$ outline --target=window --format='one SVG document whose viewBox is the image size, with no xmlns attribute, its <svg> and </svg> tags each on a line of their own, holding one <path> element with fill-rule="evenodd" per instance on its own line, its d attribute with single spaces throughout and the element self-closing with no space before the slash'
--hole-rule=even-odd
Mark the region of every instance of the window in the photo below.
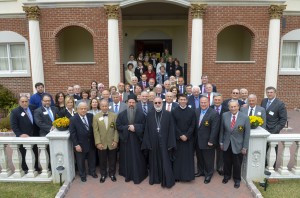
<svg viewBox="0 0 300 198">
<path fill-rule="evenodd" d="M 294 30 L 288 33 L 282 38 L 281 53 L 280 70 L 280 74 L 287 75 L 299 75 L 300 73 L 300 29 L 296 30 Z"/>
<path fill-rule="evenodd" d="M 14 32 L 7 31 L 3 31 L 1 32 L 0 33 L 0 77 L 19 77 L 30 76 L 29 56 L 27 40 L 23 37 L 20 35 Z"/>
</svg>

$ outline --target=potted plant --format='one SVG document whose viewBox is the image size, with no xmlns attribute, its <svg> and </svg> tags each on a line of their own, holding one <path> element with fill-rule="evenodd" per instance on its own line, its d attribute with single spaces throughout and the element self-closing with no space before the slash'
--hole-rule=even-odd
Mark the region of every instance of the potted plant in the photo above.
<svg viewBox="0 0 300 198">
<path fill-rule="evenodd" d="M 63 118 L 59 118 L 55 120 L 54 119 L 53 125 L 56 129 L 60 131 L 64 131 L 67 130 L 70 124 L 70 120 L 66 117 L 61 117 Z"/>
<path fill-rule="evenodd" d="M 261 125 L 265 122 L 264 121 L 261 117 L 257 116 L 249 116 L 250 121 L 251 129 L 255 129 L 259 126 L 263 126 Z"/>
</svg>

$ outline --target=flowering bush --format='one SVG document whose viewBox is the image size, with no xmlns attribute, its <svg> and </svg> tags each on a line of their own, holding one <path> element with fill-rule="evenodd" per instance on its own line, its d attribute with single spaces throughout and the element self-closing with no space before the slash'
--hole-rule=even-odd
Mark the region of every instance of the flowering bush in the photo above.
<svg viewBox="0 0 300 198">
<path fill-rule="evenodd" d="M 55 120 L 54 119 L 53 126 L 57 128 L 62 127 L 68 127 L 70 123 L 70 120 L 66 117 L 61 117 L 63 118 L 59 118 Z"/>
<path fill-rule="evenodd" d="M 261 117 L 257 116 L 249 116 L 250 121 L 250 125 L 255 127 L 259 126 L 263 126 L 261 125 L 265 122 L 264 121 Z"/>
</svg>

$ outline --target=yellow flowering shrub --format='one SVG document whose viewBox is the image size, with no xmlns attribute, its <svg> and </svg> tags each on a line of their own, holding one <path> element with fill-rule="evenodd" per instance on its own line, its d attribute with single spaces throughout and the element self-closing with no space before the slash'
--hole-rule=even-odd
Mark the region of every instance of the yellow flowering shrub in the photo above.
<svg viewBox="0 0 300 198">
<path fill-rule="evenodd" d="M 54 119 L 53 126 L 57 128 L 62 127 L 68 127 L 70 123 L 70 120 L 66 117 L 61 117 L 63 118 L 59 118 L 55 120 Z"/>
<path fill-rule="evenodd" d="M 265 122 L 264 121 L 261 117 L 257 116 L 249 116 L 250 121 L 250 125 L 253 126 L 263 126 L 261 125 Z"/>
</svg>

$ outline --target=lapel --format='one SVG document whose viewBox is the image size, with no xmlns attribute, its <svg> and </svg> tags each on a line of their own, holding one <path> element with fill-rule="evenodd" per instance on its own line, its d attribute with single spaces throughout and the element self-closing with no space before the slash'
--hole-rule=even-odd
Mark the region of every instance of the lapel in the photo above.
<svg viewBox="0 0 300 198">
<path fill-rule="evenodd" d="M 78 114 L 73 115 L 76 116 L 77 116 L 78 122 L 80 123 L 82 124 L 80 124 L 82 129 L 88 132 L 88 131 L 85 126 L 85 124 L 82 119 L 80 115 Z M 89 124 L 89 120 L 88 123 Z M 86 117 L 87 117 L 87 116 L 86 115 Z M 88 121 L 88 118 L 87 119 Z M 89 125 L 89 126 L 90 126 L 91 125 Z"/>
<path fill-rule="evenodd" d="M 23 112 L 25 114 L 24 117 L 26 117 L 27 121 L 31 123 L 31 121 L 27 114 L 22 107 L 19 106 L 19 110 L 20 116 Z M 28 106 L 29 111 L 31 112 L 32 118 L 33 119 L 34 119 L 33 116 L 33 111 L 32 113 L 31 108 L 30 110 Z"/>
<path fill-rule="evenodd" d="M 49 122 L 52 122 L 49 114 L 47 110 L 42 106 L 42 108 L 41 106 L 43 116 L 47 117 L 45 118 L 48 119 Z M 44 114 L 44 112 L 47 112 L 47 114 Z M 52 110 L 52 109 L 51 108 L 51 110 Z"/>
<path fill-rule="evenodd" d="M 203 121 L 204 121 L 209 117 L 210 111 L 209 113 L 210 109 L 208 108 L 206 112 L 201 121 L 201 122 L 200 126 L 203 125 Z M 201 111 L 202 111 L 201 109 L 200 113 L 201 115 Z"/>
</svg>

